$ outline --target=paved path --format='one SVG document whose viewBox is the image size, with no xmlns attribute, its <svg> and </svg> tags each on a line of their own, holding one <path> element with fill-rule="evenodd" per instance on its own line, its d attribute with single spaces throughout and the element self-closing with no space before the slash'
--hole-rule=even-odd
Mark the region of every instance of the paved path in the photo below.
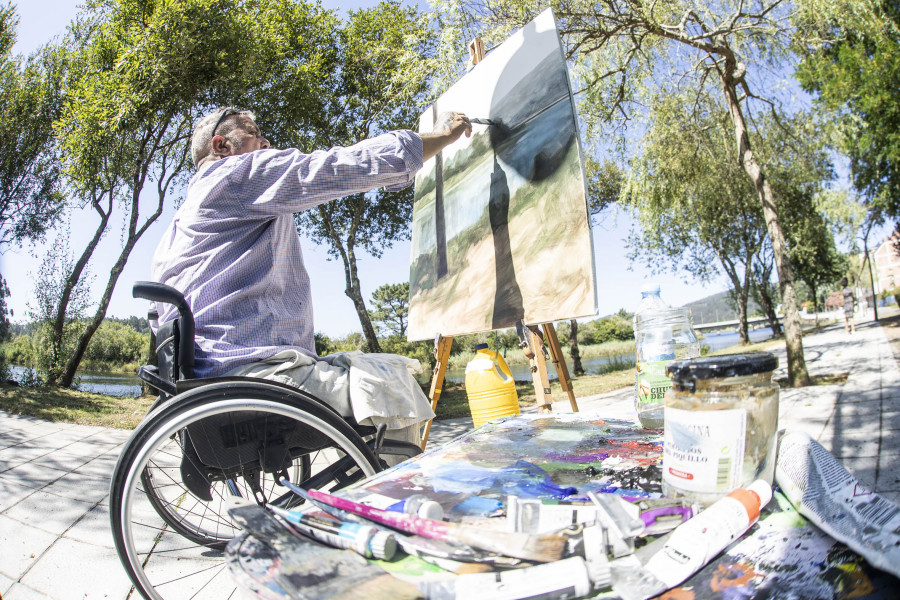
<svg viewBox="0 0 900 600">
<path fill-rule="evenodd" d="M 106 505 L 111 471 L 128 433 L 117 430 L 54 423 L 0 412 L 0 594 L 4 600 L 108 598 L 118 600 L 128 597 L 130 586 L 113 548 Z M 780 428 L 806 430 L 839 457 L 845 466 L 865 485 L 900 504 L 900 370 L 882 328 L 864 319 L 855 335 L 846 335 L 841 326 L 832 326 L 805 338 L 805 354 L 812 375 L 850 372 L 844 385 L 823 385 L 781 392 Z M 630 388 L 578 400 L 580 409 L 611 417 L 634 418 Z M 472 428 L 471 419 L 456 419 L 435 423 L 430 442 L 442 443 Z M 556 412 L 569 412 L 568 400 L 553 405 Z M 784 349 L 778 353 L 783 376 Z"/>
</svg>

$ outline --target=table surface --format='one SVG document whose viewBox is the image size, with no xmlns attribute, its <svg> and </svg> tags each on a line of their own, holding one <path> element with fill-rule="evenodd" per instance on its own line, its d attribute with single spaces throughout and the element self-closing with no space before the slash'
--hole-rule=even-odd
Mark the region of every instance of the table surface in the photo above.
<svg viewBox="0 0 900 600">
<path fill-rule="evenodd" d="M 562 499 L 585 498 L 589 491 L 622 495 L 630 499 L 660 496 L 662 434 L 644 430 L 627 421 L 603 419 L 595 415 L 578 413 L 570 415 L 522 415 L 491 423 L 370 478 L 338 494 L 359 501 L 375 495 L 399 500 L 417 492 L 441 503 L 447 520 L 505 529 L 505 519 L 497 509 L 511 494 L 521 498 Z M 683 585 L 661 596 L 673 600 L 769 598 L 773 599 L 894 598 L 900 594 L 900 580 L 870 566 L 856 554 L 821 531 L 796 512 L 780 493 L 776 493 L 755 526 Z M 287 597 L 277 583 L 278 558 L 268 547 L 249 536 L 242 536 L 230 545 L 226 554 L 232 572 L 239 584 L 264 599 Z M 418 559 L 408 557 L 379 565 L 398 577 L 414 580 L 453 577 Z M 611 590 L 595 597 L 616 598 Z"/>
</svg>

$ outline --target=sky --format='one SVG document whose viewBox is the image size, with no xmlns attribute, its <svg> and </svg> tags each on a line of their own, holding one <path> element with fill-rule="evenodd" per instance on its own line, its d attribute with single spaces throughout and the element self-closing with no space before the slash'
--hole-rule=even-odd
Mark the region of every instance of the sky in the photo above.
<svg viewBox="0 0 900 600">
<path fill-rule="evenodd" d="M 601 214 L 593 228 L 594 258 L 598 291 L 598 317 L 611 314 L 623 308 L 632 312 L 640 300 L 640 289 L 645 282 L 654 281 L 660 283 L 663 299 L 672 305 L 681 305 L 727 289 L 728 285 L 724 275 L 706 284 L 690 280 L 679 274 L 653 275 L 645 264 L 628 262 L 625 240 L 631 225 L 631 218 L 620 209 Z M 344 270 L 341 261 L 329 260 L 325 249 L 304 238 L 302 242 L 306 264 L 313 285 L 313 304 L 317 331 L 333 337 L 342 337 L 361 328 L 351 301 L 344 293 Z M 14 53 L 27 55 L 56 36 L 63 34 L 67 25 L 77 14 L 77 3 L 70 0 L 28 0 L 16 2 L 19 19 L 18 38 Z M 115 317 L 146 316 L 147 301 L 131 299 L 131 286 L 135 281 L 149 279 L 149 266 L 153 252 L 165 228 L 173 217 L 174 208 L 171 202 L 163 214 L 139 240 L 116 286 L 106 315 Z M 48 246 L 57 233 L 50 233 L 46 244 L 31 247 L 7 249 L 0 257 L 0 271 L 6 279 L 11 292 L 9 302 L 15 322 L 26 322 L 37 273 Z M 364 298 L 370 302 L 372 292 L 382 284 L 407 281 L 409 276 L 410 242 L 396 243 L 379 258 L 359 254 L 359 272 Z M 90 271 L 94 274 L 93 297 L 99 298 L 120 246 L 121 216 L 119 223 L 109 231 L 95 255 Z M 70 216 L 68 234 L 72 251 L 80 252 L 94 230 L 96 218 L 90 211 L 76 211 Z M 342 10 L 375 5 L 375 0 L 323 0 L 324 7 Z M 460 48 L 460 59 L 468 58 L 467 48 Z"/>
</svg>

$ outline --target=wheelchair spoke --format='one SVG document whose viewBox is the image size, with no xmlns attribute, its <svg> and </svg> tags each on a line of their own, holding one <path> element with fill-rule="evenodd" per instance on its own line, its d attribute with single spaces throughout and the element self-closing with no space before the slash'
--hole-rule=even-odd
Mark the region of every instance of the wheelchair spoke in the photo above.
<svg viewBox="0 0 900 600">
<path fill-rule="evenodd" d="M 225 545 L 240 532 L 227 513 L 237 493 L 244 498 L 263 497 L 287 506 L 298 504 L 276 481 L 286 469 L 290 481 L 317 481 L 322 489 L 335 489 L 377 471 L 377 463 L 365 443 L 343 420 L 303 395 L 256 384 L 229 384 L 227 398 L 213 384 L 185 392 L 153 412 L 131 437 L 116 468 L 110 499 L 110 512 L 117 551 L 137 590 L 153 600 L 181 598 L 227 598 L 235 596 L 235 583 L 226 569 Z"/>
</svg>

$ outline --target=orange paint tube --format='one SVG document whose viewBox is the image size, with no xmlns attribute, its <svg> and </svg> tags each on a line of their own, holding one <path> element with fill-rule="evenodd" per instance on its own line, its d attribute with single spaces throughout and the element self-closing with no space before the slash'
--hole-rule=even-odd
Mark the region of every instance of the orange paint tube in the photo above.
<svg viewBox="0 0 900 600">
<path fill-rule="evenodd" d="M 673 531 L 664 547 L 652 556 L 639 572 L 613 569 L 613 588 L 625 600 L 643 600 L 657 595 L 680 584 L 708 563 L 732 542 L 741 536 L 758 520 L 761 510 L 772 498 L 772 487 L 764 480 L 758 480 L 745 489 L 736 489 Z"/>
</svg>

